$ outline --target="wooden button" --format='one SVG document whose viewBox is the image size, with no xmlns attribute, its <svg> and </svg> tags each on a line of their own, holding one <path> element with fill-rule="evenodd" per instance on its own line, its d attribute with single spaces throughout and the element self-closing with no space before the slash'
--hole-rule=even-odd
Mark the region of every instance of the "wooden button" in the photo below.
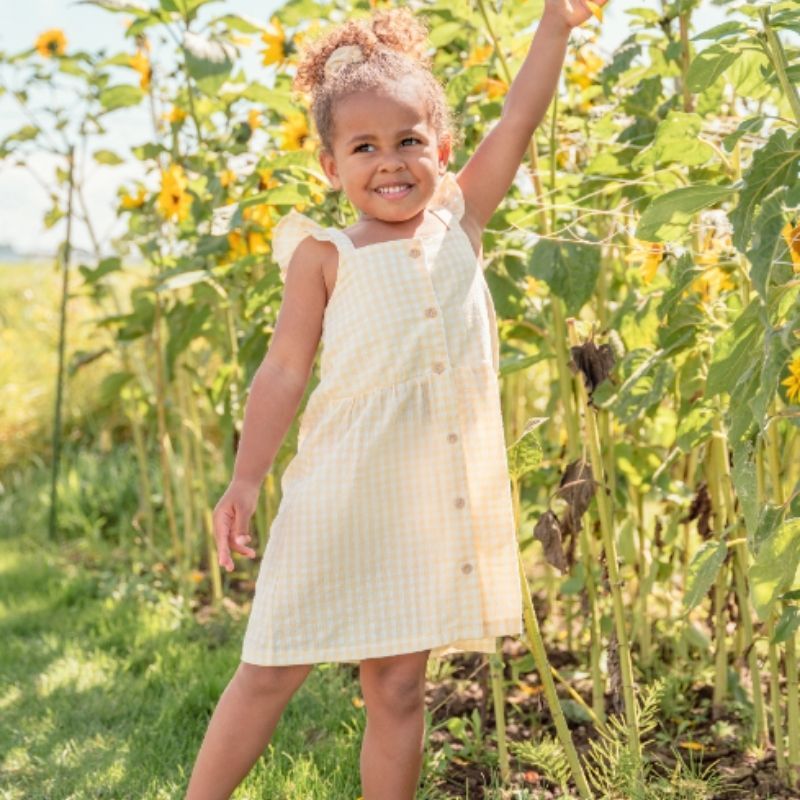
<svg viewBox="0 0 800 800">
<path fill-rule="evenodd" d="M 442 373 L 445 369 L 445 367 L 444 363 L 440 362 L 435 362 L 433 365 L 433 370 L 438 373 Z"/>
<path fill-rule="evenodd" d="M 467 574 L 469 574 L 472 570 L 472 565 L 468 563 L 467 563 L 463 565 L 462 565 L 461 569 L 462 573 Z"/>
<path fill-rule="evenodd" d="M 436 317 L 438 312 L 436 311 L 438 310 L 434 307 L 428 307 L 425 311 L 425 315 L 430 318 Z"/>
<path fill-rule="evenodd" d="M 449 433 L 447 437 L 448 441 L 452 443 L 456 442 L 458 439 L 458 435 L 455 433 Z"/>
<path fill-rule="evenodd" d="M 462 497 L 457 497 L 455 500 L 455 506 L 458 508 L 462 508 L 465 506 L 466 502 L 464 498 Z"/>
<path fill-rule="evenodd" d="M 414 258 L 418 258 L 421 254 L 421 250 L 417 247 L 412 247 L 409 251 L 410 256 Z"/>
</svg>

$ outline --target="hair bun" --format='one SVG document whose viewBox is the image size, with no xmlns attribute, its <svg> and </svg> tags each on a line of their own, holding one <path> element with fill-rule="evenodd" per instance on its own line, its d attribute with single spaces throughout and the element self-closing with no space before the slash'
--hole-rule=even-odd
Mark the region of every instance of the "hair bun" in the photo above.
<svg viewBox="0 0 800 800">
<path fill-rule="evenodd" d="M 337 75 L 347 64 L 363 62 L 365 59 L 364 53 L 359 45 L 350 44 L 337 47 L 326 60 L 324 70 L 325 78 L 330 79 Z"/>
</svg>

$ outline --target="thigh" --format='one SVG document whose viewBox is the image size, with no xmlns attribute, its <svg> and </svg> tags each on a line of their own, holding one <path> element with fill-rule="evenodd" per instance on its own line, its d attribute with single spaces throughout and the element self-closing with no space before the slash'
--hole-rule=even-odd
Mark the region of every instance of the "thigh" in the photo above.
<svg viewBox="0 0 800 800">
<path fill-rule="evenodd" d="M 265 666 L 252 664 L 241 661 L 238 666 L 235 678 L 242 687 L 256 694 L 292 695 L 301 686 L 313 667 L 313 664 L 278 666 Z"/>
</svg>

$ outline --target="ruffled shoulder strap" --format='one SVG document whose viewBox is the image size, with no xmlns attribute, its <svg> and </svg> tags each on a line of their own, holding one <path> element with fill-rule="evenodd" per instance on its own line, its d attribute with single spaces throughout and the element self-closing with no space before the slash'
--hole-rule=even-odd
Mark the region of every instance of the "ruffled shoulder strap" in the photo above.
<svg viewBox="0 0 800 800">
<path fill-rule="evenodd" d="M 463 216 L 465 209 L 464 197 L 460 186 L 454 174 L 449 170 L 442 175 L 431 199 L 429 206 L 435 209 L 444 209 L 452 214 L 455 220 L 460 220 Z"/>
<path fill-rule="evenodd" d="M 272 250 L 274 258 L 280 269 L 281 280 L 285 282 L 288 267 L 292 256 L 298 245 L 309 235 L 318 240 L 333 241 L 339 248 L 341 244 L 338 232 L 330 228 L 324 228 L 312 219 L 293 208 L 289 213 L 279 220 L 272 230 Z"/>
</svg>

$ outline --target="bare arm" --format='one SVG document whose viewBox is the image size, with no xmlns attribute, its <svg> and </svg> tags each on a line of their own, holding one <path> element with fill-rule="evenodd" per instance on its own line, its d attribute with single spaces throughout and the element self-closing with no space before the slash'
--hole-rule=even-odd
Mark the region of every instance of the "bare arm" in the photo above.
<svg viewBox="0 0 800 800">
<path fill-rule="evenodd" d="M 254 375 L 245 409 L 242 433 L 233 470 L 233 480 L 259 487 L 270 467 L 301 402 L 312 368 L 320 337 L 327 296 L 322 270 L 326 248 L 332 246 L 308 237 L 298 246 L 288 267 L 283 299 L 273 335 L 265 358 Z"/>
<path fill-rule="evenodd" d="M 486 136 L 457 176 L 465 201 L 465 213 L 472 224 L 483 230 L 508 191 L 533 134 L 547 111 L 559 78 L 571 29 L 586 20 L 591 14 L 583 0 L 548 0 L 528 53 L 507 94 L 500 120 Z M 602 6 L 608 0 L 597 0 L 597 5 Z"/>
</svg>

